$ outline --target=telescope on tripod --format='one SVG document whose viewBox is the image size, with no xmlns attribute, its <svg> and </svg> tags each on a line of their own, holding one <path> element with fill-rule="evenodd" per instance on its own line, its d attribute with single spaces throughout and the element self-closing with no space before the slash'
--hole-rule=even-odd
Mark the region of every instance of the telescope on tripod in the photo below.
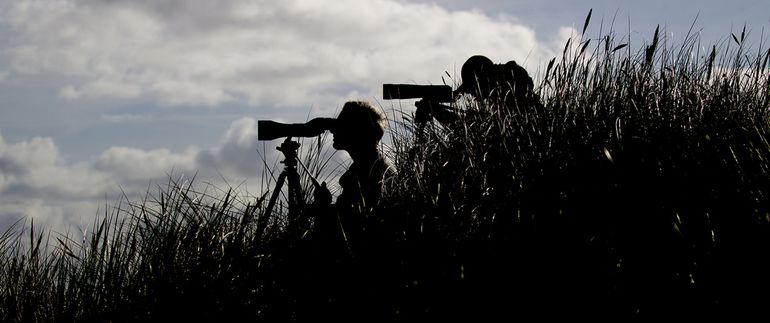
<svg viewBox="0 0 770 323">
<path fill-rule="evenodd" d="M 286 138 L 276 149 L 282 153 L 284 157 L 283 163 L 284 167 L 277 180 L 266 209 L 265 216 L 270 216 L 281 193 L 284 184 L 288 181 L 288 192 L 287 197 L 289 226 L 293 225 L 298 218 L 300 210 L 304 207 L 299 174 L 297 170 L 299 164 L 308 175 L 313 185 L 316 190 L 324 189 L 303 164 L 299 160 L 297 154 L 300 143 L 291 139 L 295 137 L 315 137 L 328 130 L 333 130 L 336 124 L 336 118 L 315 118 L 306 123 L 287 124 L 268 120 L 258 120 L 257 124 L 258 140 L 262 141 Z"/>
</svg>

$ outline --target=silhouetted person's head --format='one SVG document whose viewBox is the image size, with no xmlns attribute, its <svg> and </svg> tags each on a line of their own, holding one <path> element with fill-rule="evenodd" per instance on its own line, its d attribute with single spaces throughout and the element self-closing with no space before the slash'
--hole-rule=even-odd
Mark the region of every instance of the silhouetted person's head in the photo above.
<svg viewBox="0 0 770 323">
<path fill-rule="evenodd" d="M 495 64 L 487 57 L 480 55 L 476 55 L 469 58 L 463 65 L 461 69 L 461 73 L 462 83 L 455 92 L 456 95 L 463 94 L 468 94 L 476 96 L 480 93 L 488 93 L 490 89 L 489 79 Z"/>
<path fill-rule="evenodd" d="M 480 99 L 488 99 L 492 96 L 504 97 L 513 92 L 518 101 L 526 99 L 532 92 L 534 87 L 533 82 L 527 71 L 513 61 L 503 64 L 495 64 L 487 57 L 480 55 L 476 55 L 469 58 L 463 65 L 461 69 L 462 84 L 455 91 L 455 96 L 463 94 L 468 94 Z"/>
<path fill-rule="evenodd" d="M 350 101 L 345 104 L 337 118 L 336 125 L 332 131 L 333 135 L 333 147 L 338 150 L 345 150 L 355 158 L 354 155 L 371 151 L 376 151 L 377 145 L 384 133 L 384 127 L 385 119 L 383 114 L 366 102 L 360 101 Z"/>
</svg>

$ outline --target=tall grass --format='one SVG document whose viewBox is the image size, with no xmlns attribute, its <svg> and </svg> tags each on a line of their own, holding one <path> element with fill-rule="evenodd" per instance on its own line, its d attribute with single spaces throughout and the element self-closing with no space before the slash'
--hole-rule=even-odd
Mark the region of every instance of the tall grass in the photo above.
<svg viewBox="0 0 770 323">
<path fill-rule="evenodd" d="M 7 321 L 48 320 L 75 321 L 156 320 L 182 319 L 307 321 L 334 318 L 390 320 L 582 317 L 618 320 L 660 318 L 698 319 L 760 313 L 769 299 L 770 203 L 770 50 L 749 48 L 745 32 L 703 51 L 695 35 L 671 46 L 656 31 L 651 42 L 634 51 L 611 34 L 594 39 L 572 38 L 561 55 L 548 63 L 537 90 L 539 100 L 510 107 L 501 102 L 465 102 L 459 124 L 416 127 L 408 117 L 394 111 L 387 154 L 397 171 L 378 209 L 358 215 L 357 226 L 340 241 L 324 239 L 316 224 L 332 215 L 310 205 L 309 180 L 303 179 L 308 206 L 300 226 L 288 228 L 284 210 L 265 217 L 266 194 L 258 197 L 240 196 L 231 190 L 198 189 L 190 182 L 171 181 L 141 201 L 124 201 L 106 212 L 83 241 L 20 224 L 0 236 L 0 319 Z M 307 143 L 304 161 L 316 176 L 331 165 L 333 158 Z M 265 174 L 267 188 L 278 173 Z"/>
<path fill-rule="evenodd" d="M 415 157 L 397 159 L 400 173 L 397 201 L 408 201 L 407 219 L 420 219 L 421 235 L 431 234 L 431 240 L 444 241 L 446 258 L 475 293 L 468 297 L 465 289 L 453 296 L 462 300 L 447 307 L 450 312 L 476 301 L 479 307 L 498 304 L 489 310 L 504 316 L 512 309 L 533 314 L 553 314 L 554 307 L 571 314 L 656 317 L 674 314 L 706 316 L 714 314 L 747 313 L 767 299 L 766 291 L 769 284 L 767 252 L 770 245 L 770 205 L 769 84 L 768 50 L 751 51 L 745 44 L 745 32 L 724 44 L 699 53 L 697 37 L 688 37 L 680 46 L 665 48 L 656 28 L 652 42 L 632 53 L 626 43 L 615 43 L 613 36 L 567 42 L 561 57 L 549 62 L 539 88 L 540 104 L 525 104 L 509 109 L 496 102 L 468 108 L 481 110 L 467 117 L 457 130 L 431 129 L 418 141 Z M 425 253 L 435 252 L 431 245 Z"/>
<path fill-rule="evenodd" d="M 213 320 L 245 317 L 257 312 L 265 290 L 272 286 L 261 286 L 263 262 L 271 256 L 264 252 L 269 249 L 266 245 L 277 234 L 275 223 L 259 217 L 259 210 L 265 198 L 240 200 L 230 191 L 224 192 L 194 191 L 191 182 L 170 181 L 166 187 L 159 187 L 159 192 L 137 203 L 124 201 L 103 215 L 83 241 L 74 241 L 64 234 L 36 232 L 31 224 L 30 230 L 19 230 L 19 236 L 14 238 L 13 227 L 2 238 L 2 308 L 0 312 L 3 321 L 53 320 L 74 321 L 109 321 L 120 320 L 135 321 L 177 319 Z M 20 248 L 21 233 L 29 235 L 31 248 Z"/>
</svg>

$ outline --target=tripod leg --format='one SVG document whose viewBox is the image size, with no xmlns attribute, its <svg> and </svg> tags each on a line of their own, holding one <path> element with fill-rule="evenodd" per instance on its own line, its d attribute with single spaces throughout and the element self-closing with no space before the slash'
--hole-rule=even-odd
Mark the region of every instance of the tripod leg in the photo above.
<svg viewBox="0 0 770 323">
<path fill-rule="evenodd" d="M 280 195 L 282 187 L 284 183 L 287 176 L 286 171 L 282 171 L 277 181 L 273 192 L 270 199 L 264 216 L 267 217 L 271 216 L 272 211 L 274 207 L 278 197 Z"/>
<path fill-rule="evenodd" d="M 299 216 L 299 212 L 304 202 L 301 195 L 301 187 L 300 183 L 299 176 L 296 172 L 292 172 L 287 175 L 289 183 L 289 222 L 293 224 L 297 221 Z"/>
</svg>

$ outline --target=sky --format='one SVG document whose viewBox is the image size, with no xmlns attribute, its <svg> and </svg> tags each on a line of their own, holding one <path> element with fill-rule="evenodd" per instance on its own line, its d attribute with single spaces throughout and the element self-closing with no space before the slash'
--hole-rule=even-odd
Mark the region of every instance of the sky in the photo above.
<svg viewBox="0 0 770 323">
<path fill-rule="evenodd" d="M 535 73 L 562 49 L 567 38 L 579 33 L 589 9 L 593 9 L 592 21 L 585 37 L 596 37 L 611 31 L 618 39 L 631 39 L 631 47 L 644 45 L 658 24 L 672 41 L 682 40 L 692 25 L 704 46 L 723 44 L 746 25 L 750 42 L 767 44 L 770 28 L 770 4 L 765 0 L 702 1 L 498 0 L 219 0 L 0 0 L 0 231 L 22 217 L 61 231 L 87 229 L 93 218 L 124 195 L 134 198 L 172 179 L 191 179 L 218 187 L 237 186 L 252 194 L 260 193 L 261 154 L 272 164 L 278 157 L 273 149 L 279 141 L 258 142 L 256 120 L 268 119 L 286 122 L 302 122 L 316 116 L 333 116 L 346 100 L 367 100 L 389 112 L 394 108 L 411 109 L 408 103 L 380 100 L 382 83 L 449 84 L 467 57 L 482 53 L 497 62 L 516 61 Z M 334 157 L 342 161 L 348 157 L 340 152 Z"/>
</svg>

